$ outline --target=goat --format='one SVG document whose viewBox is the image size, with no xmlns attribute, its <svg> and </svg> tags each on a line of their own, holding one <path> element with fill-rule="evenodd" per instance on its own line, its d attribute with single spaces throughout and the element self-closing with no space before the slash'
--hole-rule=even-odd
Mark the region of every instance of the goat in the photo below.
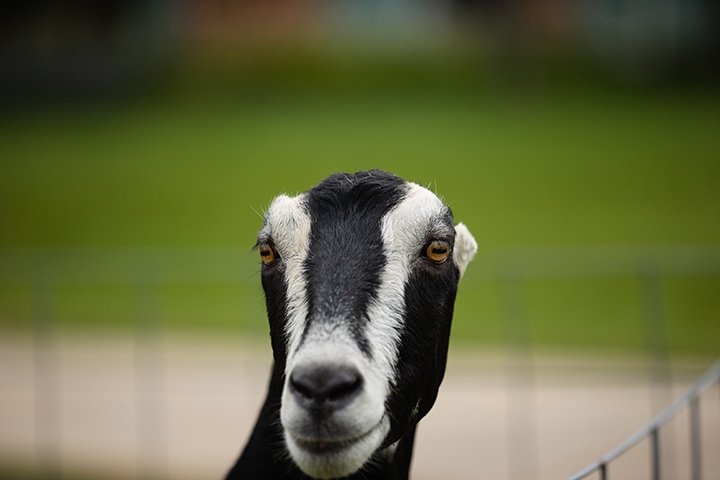
<svg viewBox="0 0 720 480">
<path fill-rule="evenodd" d="M 458 282 L 478 247 L 465 225 L 455 225 L 451 211 L 432 191 L 383 171 L 373 170 L 351 174 L 334 174 L 303 194 L 294 197 L 279 195 L 268 207 L 256 245 L 259 251 L 274 363 L 264 404 L 244 451 L 227 475 L 227 479 L 295 479 L 318 478 L 407 479 L 417 422 L 429 412 L 435 401 L 445 371 L 450 328 Z"/>
</svg>

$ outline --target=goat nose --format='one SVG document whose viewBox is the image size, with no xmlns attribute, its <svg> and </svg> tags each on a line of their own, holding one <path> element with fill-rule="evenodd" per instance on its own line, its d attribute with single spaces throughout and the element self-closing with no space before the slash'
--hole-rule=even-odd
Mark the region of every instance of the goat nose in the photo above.
<svg viewBox="0 0 720 480">
<path fill-rule="evenodd" d="M 349 366 L 326 366 L 303 367 L 299 366 L 294 369 L 290 377 L 290 385 L 291 391 L 300 405 L 309 409 L 319 409 L 338 410 L 346 405 L 361 392 L 363 382 L 362 377 L 356 368 Z"/>
</svg>

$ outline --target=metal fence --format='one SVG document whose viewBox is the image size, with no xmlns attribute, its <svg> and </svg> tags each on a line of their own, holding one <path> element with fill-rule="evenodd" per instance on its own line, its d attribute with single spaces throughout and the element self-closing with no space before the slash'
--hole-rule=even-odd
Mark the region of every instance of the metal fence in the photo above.
<svg viewBox="0 0 720 480">
<path fill-rule="evenodd" d="M 664 279 L 701 277 L 716 278 L 720 276 L 720 249 L 712 246 L 679 247 L 675 246 L 537 246 L 533 247 L 514 247 L 489 253 L 480 259 L 482 283 L 496 283 L 499 289 L 506 343 L 514 349 L 515 361 L 510 361 L 509 377 L 513 379 L 515 389 L 530 393 L 509 401 L 509 415 L 511 432 L 509 450 L 514 452 L 513 458 L 526 458 L 532 464 L 537 464 L 537 444 L 528 438 L 535 438 L 534 426 L 537 413 L 531 399 L 535 385 L 532 348 L 530 341 L 531 322 L 527 288 L 531 281 L 554 279 L 570 279 L 575 280 L 632 278 L 636 280 L 636 294 L 639 303 L 644 347 L 648 360 L 648 378 L 664 393 L 651 399 L 651 410 L 657 411 L 669 403 L 672 393 L 667 386 L 672 383 L 671 363 L 668 342 L 666 310 L 662 284 Z M 720 367 L 716 364 L 688 394 L 659 415 L 648 427 L 649 433 L 642 430 L 577 475 L 569 478 L 579 480 L 597 472 L 601 480 L 607 478 L 608 464 L 649 435 L 653 442 L 652 457 L 652 480 L 661 479 L 659 439 L 659 425 L 668 421 L 683 405 L 690 404 L 692 433 L 691 440 L 693 480 L 700 480 L 699 415 L 697 398 L 717 377 Z M 515 466 L 516 460 L 511 460 L 509 469 L 511 479 L 526 478 Z"/>
<path fill-rule="evenodd" d="M 168 285 L 199 286 L 227 286 L 239 290 L 254 285 L 253 298 L 259 290 L 252 257 L 245 249 L 205 249 L 36 249 L 0 251 L 0 286 L 25 286 L 31 291 L 34 344 L 34 382 L 38 395 L 35 407 L 35 434 L 38 463 L 47 478 L 61 478 L 60 440 L 62 436 L 58 398 L 58 375 L 56 361 L 57 311 L 58 289 L 70 285 L 129 286 L 133 305 L 131 327 L 134 332 L 134 343 L 137 420 L 137 453 L 142 478 L 166 478 L 168 473 L 161 467 L 142 465 L 143 452 L 162 458 L 166 442 L 162 421 L 163 359 L 157 353 L 158 325 L 164 314 L 158 291 Z M 531 469 L 537 450 L 532 430 L 536 413 L 530 400 L 535 382 L 528 287 L 530 282 L 546 279 L 567 279 L 574 280 L 631 278 L 636 280 L 645 348 L 650 362 L 649 377 L 658 382 L 666 381 L 670 374 L 662 283 L 665 278 L 703 277 L 720 278 L 720 247 L 704 246 L 642 246 L 559 246 L 555 247 L 516 247 L 485 253 L 477 258 L 462 288 L 466 295 L 492 285 L 496 288 L 504 342 L 513 350 L 513 358 L 508 365 L 512 388 L 526 391 L 529 395 L 508 399 L 509 450 L 529 460 Z M 659 415 L 654 421 L 596 462 L 571 478 L 581 479 L 597 471 L 607 479 L 608 464 L 648 436 L 652 443 L 653 479 L 660 479 L 659 456 L 660 427 L 680 409 L 689 405 L 692 431 L 693 480 L 700 479 L 697 465 L 701 463 L 698 432 L 700 421 L 697 405 L 700 394 L 713 382 L 717 382 L 720 367 L 716 366 L 688 394 Z M 524 478 L 511 460 L 508 470 L 511 478 Z"/>
<path fill-rule="evenodd" d="M 652 480 L 660 480 L 662 477 L 660 465 L 661 455 L 660 445 L 661 439 L 661 428 L 665 425 L 683 409 L 689 408 L 689 426 L 690 436 L 689 440 L 691 464 L 691 480 L 702 480 L 701 418 L 699 404 L 701 395 L 709 388 L 715 384 L 720 383 L 720 361 L 718 361 L 697 382 L 690 391 L 660 413 L 651 421 L 599 459 L 568 478 L 568 480 L 580 480 L 598 472 L 601 480 L 609 479 L 610 464 L 645 439 L 650 439 L 649 460 Z"/>
</svg>

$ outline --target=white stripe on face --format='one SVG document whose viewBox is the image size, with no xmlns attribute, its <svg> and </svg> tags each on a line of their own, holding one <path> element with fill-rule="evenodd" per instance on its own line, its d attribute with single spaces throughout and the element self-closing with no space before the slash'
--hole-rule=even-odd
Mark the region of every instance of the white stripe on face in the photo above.
<svg viewBox="0 0 720 480">
<path fill-rule="evenodd" d="M 382 221 L 383 248 L 386 259 L 386 264 L 380 277 L 381 281 L 375 299 L 368 307 L 368 323 L 366 337 L 370 339 L 373 361 L 386 383 L 385 399 L 396 382 L 396 364 L 398 356 L 399 344 L 404 324 L 405 304 L 404 292 L 411 272 L 412 264 L 426 241 L 429 232 L 448 230 L 441 220 L 448 212 L 447 208 L 434 193 L 414 183 L 408 183 L 406 193 L 402 201 L 386 214 Z"/>
<path fill-rule="evenodd" d="M 260 235 L 272 236 L 275 245 L 285 266 L 285 277 L 287 288 L 287 322 L 284 329 L 286 337 L 288 358 L 299 345 L 305 325 L 308 311 L 306 278 L 304 272 L 304 266 L 309 250 L 311 226 L 311 220 L 304 203 L 305 193 L 294 197 L 280 195 L 273 200 L 266 214 L 266 224 Z"/>
</svg>

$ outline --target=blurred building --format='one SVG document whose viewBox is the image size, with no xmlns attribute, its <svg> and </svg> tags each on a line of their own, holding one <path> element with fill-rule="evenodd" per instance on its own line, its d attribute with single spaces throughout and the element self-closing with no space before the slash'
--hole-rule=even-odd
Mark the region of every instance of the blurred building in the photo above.
<svg viewBox="0 0 720 480">
<path fill-rule="evenodd" d="M 0 8 L 0 87 L 3 97 L 43 94 L 72 95 L 122 91 L 167 73 L 183 63 L 187 55 L 211 56 L 218 51 L 238 53 L 277 47 L 285 49 L 310 45 L 312 50 L 362 47 L 379 53 L 402 52 L 408 47 L 474 51 L 471 44 L 479 42 L 500 64 L 521 63 L 530 58 L 553 56 L 566 64 L 602 69 L 621 80 L 636 79 L 660 83 L 680 79 L 716 78 L 720 55 L 719 8 L 708 0 L 590 0 L 576 1 L 524 0 L 516 3 L 505 0 L 377 0 L 358 2 L 347 0 L 306 0 L 302 2 L 247 0 L 125 1 L 102 2 L 4 2 Z"/>
</svg>

